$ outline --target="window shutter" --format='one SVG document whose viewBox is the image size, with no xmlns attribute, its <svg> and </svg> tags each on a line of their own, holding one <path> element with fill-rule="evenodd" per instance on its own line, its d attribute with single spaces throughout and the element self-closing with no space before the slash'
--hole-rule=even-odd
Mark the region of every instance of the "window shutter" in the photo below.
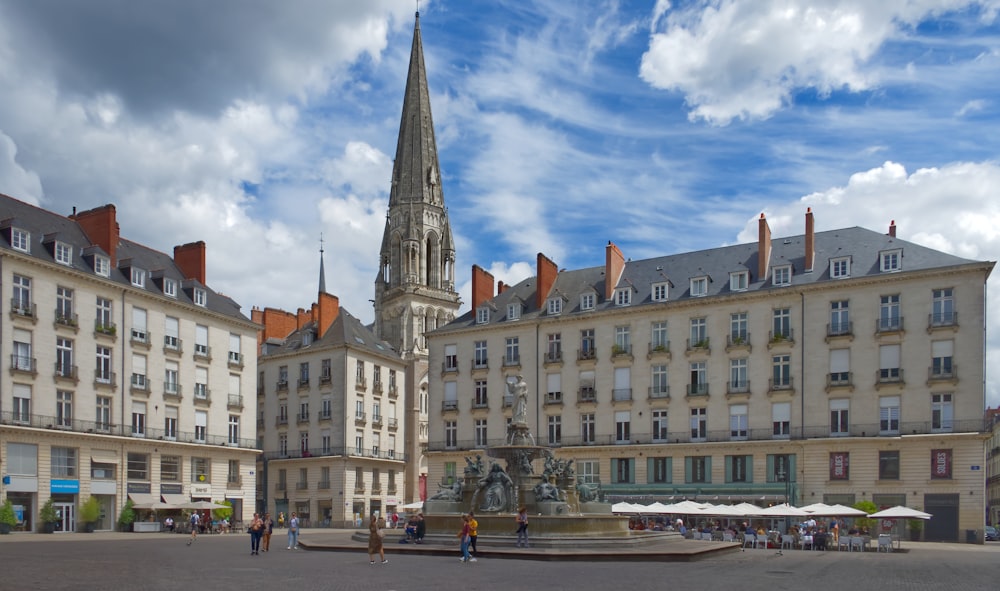
<svg viewBox="0 0 1000 591">
<path fill-rule="evenodd" d="M 849 349 L 835 349 L 830 351 L 830 373 L 844 373 L 850 371 L 850 360 Z"/>
<path fill-rule="evenodd" d="M 712 457 L 708 456 L 705 460 L 705 483 L 709 485 L 712 481 Z"/>
<path fill-rule="evenodd" d="M 753 456 L 749 454 L 746 458 L 746 482 L 751 483 L 754 481 L 753 476 Z"/>
<path fill-rule="evenodd" d="M 685 483 L 692 483 L 692 457 L 685 457 Z"/>
<path fill-rule="evenodd" d="M 900 367 L 900 345 L 884 345 L 880 347 L 880 369 L 894 369 Z"/>
<path fill-rule="evenodd" d="M 618 474 L 619 476 L 618 465 L 619 459 L 615 458 L 611 458 L 611 470 L 612 482 L 618 482 Z"/>
<path fill-rule="evenodd" d="M 768 454 L 766 457 L 766 462 L 767 482 L 776 482 L 778 481 L 777 477 L 775 473 L 775 458 L 773 454 Z"/>
<path fill-rule="evenodd" d="M 932 357 L 934 358 L 953 357 L 953 341 L 948 340 L 946 341 L 936 341 L 932 342 Z"/>
<path fill-rule="evenodd" d="M 646 483 L 650 484 L 654 483 L 654 477 L 655 473 L 654 460 L 652 457 L 647 457 L 647 478 Z"/>
<path fill-rule="evenodd" d="M 725 482 L 729 483 L 733 482 L 732 474 L 733 464 L 733 457 L 728 455 L 725 458 Z"/>
</svg>

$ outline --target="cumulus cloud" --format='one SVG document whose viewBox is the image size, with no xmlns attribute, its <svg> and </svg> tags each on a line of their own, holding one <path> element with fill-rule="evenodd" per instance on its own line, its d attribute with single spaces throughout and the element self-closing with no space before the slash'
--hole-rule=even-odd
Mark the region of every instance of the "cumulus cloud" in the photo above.
<svg viewBox="0 0 1000 591">
<path fill-rule="evenodd" d="M 765 119 L 790 102 L 797 91 L 812 89 L 822 96 L 841 89 L 854 92 L 872 88 L 879 80 L 870 65 L 871 58 L 887 41 L 904 37 L 913 26 L 930 16 L 974 6 L 984 8 L 984 19 L 995 13 L 996 2 L 971 0 L 888 0 L 876 3 L 865 0 L 826 0 L 818 3 L 801 0 L 763 0 L 756 2 L 723 1 L 697 3 L 673 10 L 667 2 L 658 2 L 652 14 L 661 27 L 652 32 L 648 49 L 642 58 L 639 75 L 652 87 L 681 92 L 691 110 L 688 116 L 724 126 L 734 119 Z"/>
<path fill-rule="evenodd" d="M 22 167 L 17 161 L 17 147 L 12 139 L 6 135 L 0 132 L 0 177 L 3 181 L 2 190 L 23 201 L 38 205 L 42 194 L 41 182 L 37 174 Z"/>
</svg>

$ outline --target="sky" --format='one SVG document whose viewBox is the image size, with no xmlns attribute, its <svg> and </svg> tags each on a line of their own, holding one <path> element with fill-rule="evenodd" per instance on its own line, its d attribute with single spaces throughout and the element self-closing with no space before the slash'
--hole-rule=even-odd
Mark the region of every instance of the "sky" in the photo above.
<svg viewBox="0 0 1000 591">
<path fill-rule="evenodd" d="M 756 240 L 756 218 L 764 212 L 775 237 L 803 234 L 805 208 L 815 211 L 817 231 L 856 226 L 884 232 L 895 219 L 898 237 L 970 259 L 997 261 L 1000 251 L 1000 0 L 714 0 L 708 1 L 420 0 L 420 20 L 445 197 L 456 242 L 458 290 L 468 309 L 471 265 L 478 264 L 509 284 L 533 274 L 538 251 L 566 269 L 601 265 L 609 239 L 633 260 Z M 294 310 L 316 300 L 322 238 L 328 291 L 362 321 L 372 322 L 374 287 L 414 22 L 415 0 L 173 0 L 169 2 L 122 0 L 0 0 L 0 192 L 63 214 L 114 202 L 123 236 L 169 253 L 175 245 L 203 239 L 207 244 L 207 283 L 243 305 Z M 995 271 L 988 286 L 988 405 L 1000 405 L 1000 282 Z"/>
</svg>

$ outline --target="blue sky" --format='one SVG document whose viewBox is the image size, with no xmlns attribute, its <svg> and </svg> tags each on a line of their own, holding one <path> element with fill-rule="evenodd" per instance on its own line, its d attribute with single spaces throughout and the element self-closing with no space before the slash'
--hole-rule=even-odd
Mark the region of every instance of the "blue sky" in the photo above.
<svg viewBox="0 0 1000 591">
<path fill-rule="evenodd" d="M 457 244 L 457 275 L 463 300 L 469 302 L 469 268 L 477 263 L 508 283 L 532 274 L 537 251 L 570 269 L 601 264 L 608 239 L 635 259 L 756 240 L 756 216 L 765 211 L 775 236 L 801 234 L 806 206 L 815 210 L 818 230 L 858 225 L 884 232 L 895 219 L 900 237 L 969 258 L 1000 259 L 1000 133 L 1000 0 L 655 1 L 422 0 L 421 23 L 446 200 Z M 114 202 L 124 235 L 163 250 L 201 238 L 208 243 L 208 282 L 245 306 L 306 307 L 316 298 L 320 233 L 325 237 L 328 288 L 354 314 L 368 322 L 415 10 L 414 0 L 325 1 L 191 0 L 149 3 L 0 0 L 0 192 L 64 213 Z M 989 292 L 990 367 L 1000 358 L 1000 287 L 993 277 Z M 988 403 L 1000 404 L 1000 379 L 990 373 Z"/>
</svg>

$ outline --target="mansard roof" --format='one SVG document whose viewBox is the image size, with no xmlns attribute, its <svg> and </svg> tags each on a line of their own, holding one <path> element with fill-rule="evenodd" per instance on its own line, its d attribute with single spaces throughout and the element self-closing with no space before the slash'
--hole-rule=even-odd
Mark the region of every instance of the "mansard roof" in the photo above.
<svg viewBox="0 0 1000 591">
<path fill-rule="evenodd" d="M 287 336 L 279 343 L 273 343 L 267 349 L 267 354 L 261 357 L 266 358 L 303 351 L 344 347 L 399 361 L 399 356 L 389 343 L 379 340 L 369 327 L 365 325 L 344 308 L 340 308 L 337 317 L 322 337 L 309 342 L 305 334 L 316 335 L 317 326 L 315 322 L 310 322 Z"/>
</svg>

